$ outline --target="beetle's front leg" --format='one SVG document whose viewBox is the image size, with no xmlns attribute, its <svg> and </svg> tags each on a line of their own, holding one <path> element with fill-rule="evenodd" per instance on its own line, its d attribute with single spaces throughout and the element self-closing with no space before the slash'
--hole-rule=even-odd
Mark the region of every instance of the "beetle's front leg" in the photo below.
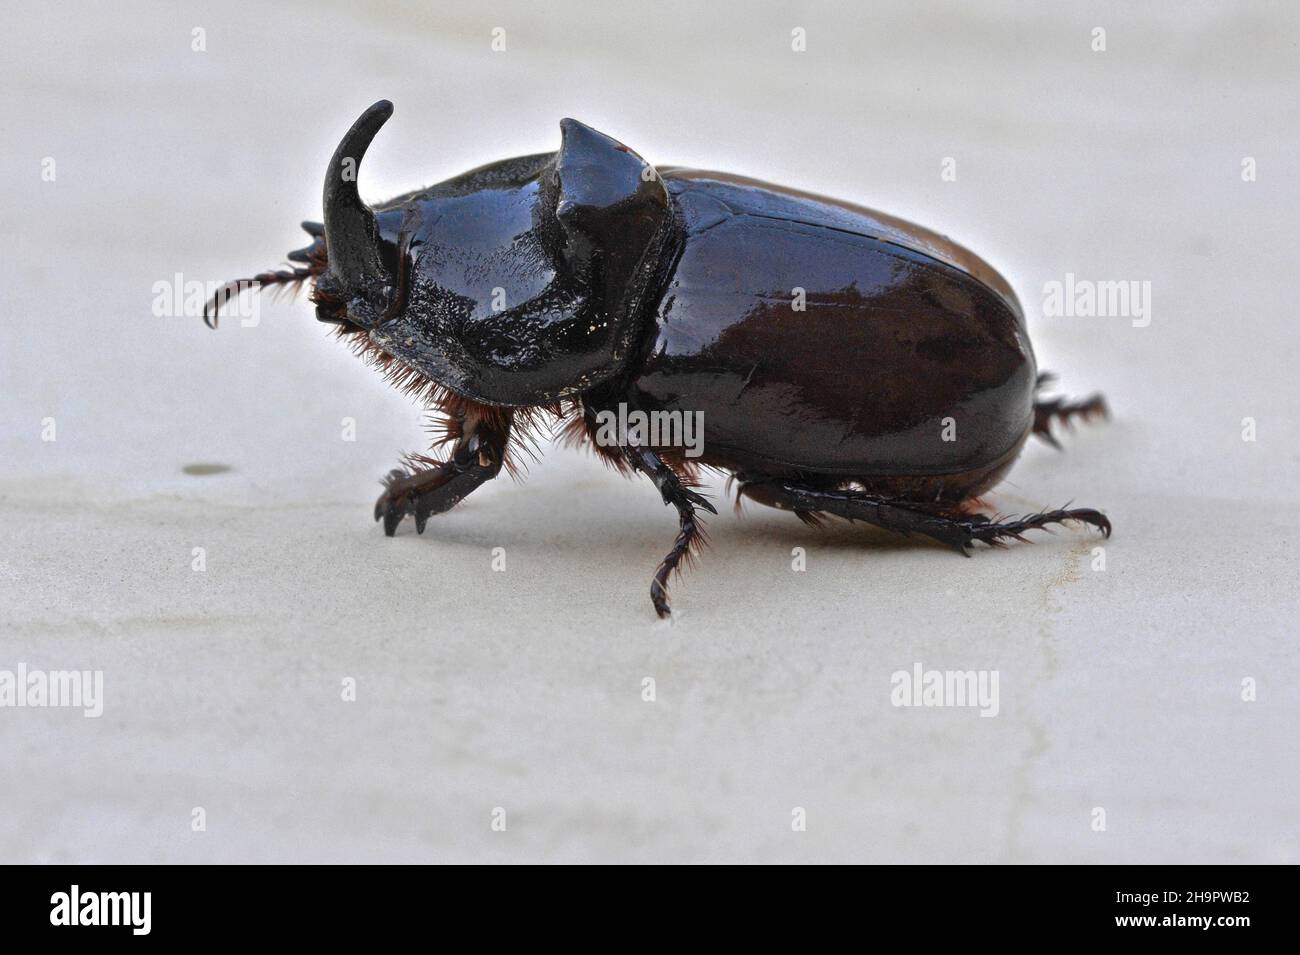
<svg viewBox="0 0 1300 955">
<path fill-rule="evenodd" d="M 393 536 L 402 518 L 408 514 L 414 517 L 417 532 L 422 534 L 429 516 L 449 510 L 479 486 L 499 473 L 503 463 L 510 432 L 510 418 L 490 424 L 471 412 L 458 418 L 460 433 L 449 460 L 418 471 L 395 469 L 384 480 L 385 490 L 374 506 L 375 521 L 382 519 L 386 536 Z"/>
<path fill-rule="evenodd" d="M 695 512 L 696 506 L 716 514 L 716 509 L 707 499 L 684 485 L 680 477 L 652 450 L 635 446 L 622 446 L 619 452 L 631 467 L 649 477 L 659 490 L 665 504 L 675 506 L 679 517 L 679 532 L 672 549 L 659 565 L 652 580 L 651 589 L 652 602 L 659 617 L 667 617 L 671 613 L 667 597 L 667 582 L 669 577 L 690 554 L 692 546 L 702 539 L 703 533 Z"/>
</svg>

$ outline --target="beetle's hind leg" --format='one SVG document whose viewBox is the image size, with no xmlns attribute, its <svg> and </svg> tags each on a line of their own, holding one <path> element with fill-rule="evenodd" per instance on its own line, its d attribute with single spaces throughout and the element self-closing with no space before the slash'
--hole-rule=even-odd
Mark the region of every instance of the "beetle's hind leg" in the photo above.
<svg viewBox="0 0 1300 955">
<path fill-rule="evenodd" d="M 460 436 L 456 442 L 449 460 L 441 463 L 421 456 L 410 459 L 412 465 L 427 464 L 427 468 L 394 469 L 384 479 L 385 490 L 374 506 L 374 520 L 382 520 L 386 536 L 392 537 L 404 516 L 413 516 L 417 532 L 422 534 L 429 516 L 447 511 L 482 484 L 498 475 L 503 465 L 510 431 L 509 421 L 490 423 L 470 415 L 461 415 L 457 423 Z"/>
<path fill-rule="evenodd" d="M 1059 422 L 1069 429 L 1076 418 L 1086 422 L 1096 417 L 1109 418 L 1109 410 L 1104 396 L 1099 393 L 1095 393 L 1089 397 L 1075 401 L 1060 397 L 1036 400 L 1033 405 L 1034 419 L 1032 430 L 1034 434 L 1059 450 L 1061 445 L 1052 432 L 1053 422 Z M 1055 376 L 1046 372 L 1039 375 L 1035 388 L 1040 390 L 1054 380 Z"/>
<path fill-rule="evenodd" d="M 1078 521 L 1096 528 L 1108 537 L 1112 529 L 1109 519 L 1099 511 L 1084 508 L 1051 510 L 1007 520 L 992 520 L 984 515 L 964 513 L 956 504 L 928 503 L 888 498 L 859 491 L 807 486 L 785 481 L 768 479 L 742 482 L 739 494 L 769 506 L 792 511 L 805 520 L 814 520 L 821 515 L 831 515 L 850 520 L 860 520 L 903 535 L 923 534 L 968 556 L 968 548 L 978 542 L 997 547 L 1009 539 L 1022 540 L 1025 532 L 1069 521 Z"/>
</svg>

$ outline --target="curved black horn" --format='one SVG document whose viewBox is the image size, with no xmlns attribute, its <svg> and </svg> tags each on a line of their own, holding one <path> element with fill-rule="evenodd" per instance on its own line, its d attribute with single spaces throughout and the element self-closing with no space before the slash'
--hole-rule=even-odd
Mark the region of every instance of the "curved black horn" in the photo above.
<svg viewBox="0 0 1300 955">
<path fill-rule="evenodd" d="M 380 257 L 377 231 L 373 212 L 360 198 L 357 185 L 361 160 L 374 137 L 393 112 L 392 102 L 381 100 L 370 107 L 358 118 L 340 142 L 329 164 L 323 190 L 324 226 L 329 269 L 338 280 L 353 288 L 361 288 L 385 279 L 385 274 Z"/>
</svg>

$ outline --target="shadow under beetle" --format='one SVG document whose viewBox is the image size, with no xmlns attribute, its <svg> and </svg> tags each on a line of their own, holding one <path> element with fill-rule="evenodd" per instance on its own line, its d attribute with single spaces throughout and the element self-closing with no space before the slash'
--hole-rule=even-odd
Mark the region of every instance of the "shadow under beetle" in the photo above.
<svg viewBox="0 0 1300 955">
<path fill-rule="evenodd" d="M 531 430 L 548 419 L 620 470 L 647 475 L 680 518 L 677 540 L 654 574 L 650 594 L 658 615 L 667 616 L 667 580 L 703 538 L 697 510 L 717 511 L 696 489 L 700 466 L 732 473 L 741 497 L 785 510 L 814 525 L 829 515 L 929 537 L 964 554 L 975 541 L 995 545 L 1047 525 L 1075 519 L 1110 534 L 1109 519 L 1094 509 L 1060 509 L 999 521 L 974 512 L 977 497 L 1005 476 L 1031 432 L 1052 442 L 1051 423 L 1107 413 L 1100 395 L 1080 402 L 1035 400 L 1041 385 L 1021 306 L 1007 281 L 980 258 L 940 234 L 866 208 L 730 175 L 649 164 L 621 143 L 570 118 L 561 122 L 561 149 L 490 164 L 370 208 L 360 199 L 356 181 L 362 156 L 394 108 L 383 100 L 370 107 L 348 131 L 330 161 L 323 191 L 324 223 L 303 223 L 313 243 L 288 255 L 293 267 L 241 281 L 274 286 L 312 280 L 316 314 L 388 375 L 437 410 L 450 451 L 445 460 L 413 454 L 388 475 L 373 514 L 390 537 L 408 514 L 422 533 L 430 516 L 448 510 L 527 449 Z M 702 456 L 628 437 L 616 446 L 596 441 L 598 415 L 622 407 L 640 412 L 703 413 Z M 242 283 L 229 283 L 204 310 L 213 327 L 221 301 Z"/>
</svg>

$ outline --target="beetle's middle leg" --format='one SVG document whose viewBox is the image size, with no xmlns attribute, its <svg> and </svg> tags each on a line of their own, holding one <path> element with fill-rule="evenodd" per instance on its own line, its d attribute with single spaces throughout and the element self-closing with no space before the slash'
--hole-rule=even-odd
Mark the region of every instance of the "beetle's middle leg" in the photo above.
<svg viewBox="0 0 1300 955">
<path fill-rule="evenodd" d="M 417 532 L 422 534 L 429 516 L 447 511 L 482 484 L 498 475 L 503 464 L 510 432 L 510 418 L 490 423 L 471 411 L 456 416 L 459 434 L 449 459 L 444 462 L 427 462 L 432 466 L 419 470 L 393 469 L 384 480 L 385 490 L 375 504 L 374 515 L 376 522 L 382 519 L 386 536 L 393 536 L 402 518 L 408 515 L 414 516 Z"/>
<path fill-rule="evenodd" d="M 1023 540 L 1024 532 L 1071 520 L 1095 527 L 1108 537 L 1112 529 L 1109 519 L 1098 510 L 1081 508 L 1045 511 L 1010 520 L 996 521 L 983 515 L 963 513 L 955 504 L 917 502 L 889 498 L 858 491 L 812 487 L 784 481 L 767 479 L 741 482 L 739 494 L 776 508 L 793 511 L 805 519 L 814 515 L 828 514 L 851 520 L 860 520 L 903 535 L 915 533 L 927 536 L 968 556 L 967 549 L 978 541 L 995 547 L 1008 539 Z"/>
<path fill-rule="evenodd" d="M 694 509 L 698 506 L 716 515 L 716 509 L 707 499 L 684 485 L 679 475 L 652 450 L 635 446 L 623 446 L 619 450 L 628 465 L 649 477 L 659 490 L 665 504 L 675 506 L 679 517 L 679 532 L 672 549 L 657 568 L 651 583 L 651 598 L 657 614 L 662 618 L 671 615 L 667 594 L 668 578 L 690 554 L 692 546 L 702 538 L 702 531 Z"/>
</svg>

